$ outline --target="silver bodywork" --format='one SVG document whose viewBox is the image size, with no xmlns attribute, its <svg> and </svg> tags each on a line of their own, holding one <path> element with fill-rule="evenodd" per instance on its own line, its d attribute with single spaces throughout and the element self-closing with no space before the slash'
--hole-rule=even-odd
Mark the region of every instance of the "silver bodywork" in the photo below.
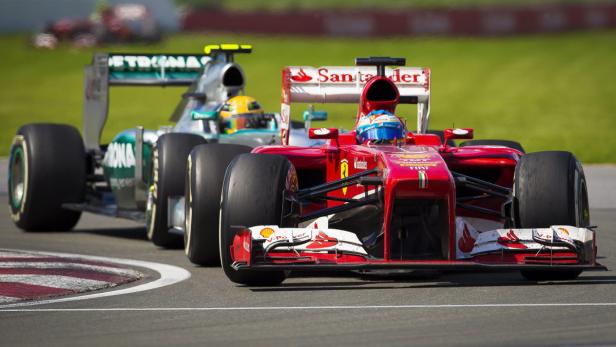
<svg viewBox="0 0 616 347">
<path fill-rule="evenodd" d="M 233 54 L 228 52 L 214 52 L 208 55 L 167 54 L 123 54 L 101 53 L 95 54 L 91 64 L 85 67 L 83 123 L 83 137 L 86 150 L 94 159 L 98 166 L 97 173 L 100 173 L 100 167 L 105 165 L 106 149 L 101 143 L 101 135 L 108 117 L 109 103 L 109 86 L 126 86 L 185 87 L 187 90 L 171 115 L 170 120 L 176 123 L 173 127 L 162 127 L 157 130 L 145 130 L 141 126 L 122 132 L 122 136 L 134 137 L 134 177 L 129 189 L 116 197 L 115 213 L 109 205 L 92 212 L 123 216 L 123 208 L 132 211 L 129 218 L 141 220 L 140 212 L 146 205 L 148 192 L 147 173 L 143 164 L 149 160 L 147 147 L 152 149 L 160 135 L 169 132 L 191 133 L 201 135 L 210 142 L 241 144 L 252 147 L 280 143 L 280 134 L 275 125 L 280 125 L 280 115 L 274 114 L 274 126 L 269 131 L 237 132 L 232 135 L 219 134 L 217 120 L 193 119 L 193 111 L 202 108 L 215 109 L 231 97 L 243 94 L 245 85 L 245 76 L 241 66 L 233 61 Z M 318 145 L 317 141 L 308 139 L 306 129 L 291 129 L 291 143 L 301 146 Z M 85 205 L 78 208 L 84 210 L 91 207 Z M 175 206 L 175 201 L 168 206 Z"/>
</svg>

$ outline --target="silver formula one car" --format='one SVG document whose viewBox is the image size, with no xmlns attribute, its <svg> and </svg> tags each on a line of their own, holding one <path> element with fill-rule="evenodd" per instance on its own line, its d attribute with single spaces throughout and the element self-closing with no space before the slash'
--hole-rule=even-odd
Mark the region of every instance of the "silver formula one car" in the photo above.
<svg viewBox="0 0 616 347">
<path fill-rule="evenodd" d="M 177 205 L 183 216 L 183 205 L 178 204 L 184 192 L 186 159 L 193 148 L 200 145 L 209 146 L 214 150 L 223 144 L 229 144 L 224 161 L 231 161 L 236 154 L 249 152 L 255 146 L 280 143 L 279 114 L 254 113 L 247 115 L 227 112 L 227 120 L 221 117 L 228 100 L 243 94 L 245 77 L 241 66 L 233 60 L 236 53 L 251 53 L 251 45 L 228 44 L 205 46 L 205 54 L 95 54 L 92 63 L 85 68 L 83 134 L 70 125 L 52 124 L 26 124 L 18 131 L 10 151 L 9 176 L 9 203 L 12 217 L 17 226 L 26 231 L 43 230 L 66 230 L 74 227 L 83 211 L 130 219 L 147 224 L 148 236 L 157 246 L 170 246 L 180 242 L 181 238 L 173 234 L 171 218 Z M 101 134 L 108 115 L 109 90 L 111 86 L 189 87 L 171 117 L 176 126 L 150 130 L 138 127 L 122 131 L 108 144 L 101 144 Z M 315 141 L 309 140 L 301 122 L 296 122 L 290 131 L 293 141 L 299 145 L 309 145 Z M 220 184 L 213 182 L 210 188 L 220 192 Z M 309 112 L 307 120 L 314 118 Z"/>
</svg>

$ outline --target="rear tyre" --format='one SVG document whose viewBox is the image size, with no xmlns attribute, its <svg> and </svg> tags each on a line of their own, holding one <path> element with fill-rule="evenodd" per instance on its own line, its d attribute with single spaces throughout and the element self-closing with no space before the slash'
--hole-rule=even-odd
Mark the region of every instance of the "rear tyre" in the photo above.
<svg viewBox="0 0 616 347">
<path fill-rule="evenodd" d="M 180 196 L 184 194 L 186 161 L 190 151 L 196 146 L 207 142 L 199 135 L 182 133 L 168 133 L 159 137 L 153 152 L 153 183 L 149 190 L 146 214 L 147 233 L 148 237 L 156 246 L 169 248 L 182 246 L 182 240 L 180 236 L 169 233 L 168 212 L 168 198 L 172 196 Z"/>
<path fill-rule="evenodd" d="M 589 208 L 586 183 L 584 173 L 581 165 L 574 155 L 568 152 L 556 151 L 525 154 L 516 166 L 513 193 L 513 211 L 514 225 L 519 228 L 545 228 L 554 225 L 569 225 L 583 227 L 590 225 Z M 530 280 L 564 280 L 576 278 L 582 271 L 522 271 L 522 276 Z"/>
<path fill-rule="evenodd" d="M 523 147 L 519 142 L 507 140 L 485 139 L 480 139 L 476 140 L 471 140 L 460 143 L 459 147 L 472 146 L 502 146 L 511 148 L 519 151 L 523 153 L 526 153 Z"/>
<path fill-rule="evenodd" d="M 286 191 L 297 191 L 297 176 L 294 168 L 287 158 L 279 155 L 255 154 L 242 154 L 231 163 L 226 173 L 221 195 L 220 224 L 220 252 L 222 268 L 229 279 L 236 283 L 253 286 L 266 285 L 278 285 L 285 279 L 286 275 L 284 271 L 272 271 L 236 270 L 231 267 L 230 247 L 236 232 L 231 226 L 241 226 L 248 227 L 260 225 L 274 225 L 287 226 L 289 222 L 282 217 L 287 208 L 283 196 Z"/>
<path fill-rule="evenodd" d="M 68 210 L 61 207 L 63 203 L 80 203 L 84 201 L 86 178 L 86 156 L 83 141 L 78 130 L 72 126 L 56 124 L 32 124 L 21 127 L 15 137 L 10 150 L 8 185 L 9 204 L 11 216 L 17 226 L 26 231 L 59 230 L 70 230 L 75 226 L 81 216 L 81 212 Z"/>
<path fill-rule="evenodd" d="M 191 262 L 200 265 L 216 266 L 220 264 L 219 245 L 218 239 L 219 235 L 220 197 L 225 173 L 230 162 L 237 156 L 251 151 L 251 147 L 231 144 L 207 144 L 195 147 L 191 152 L 187 162 L 185 195 L 185 226 L 184 241 L 185 253 Z"/>
</svg>

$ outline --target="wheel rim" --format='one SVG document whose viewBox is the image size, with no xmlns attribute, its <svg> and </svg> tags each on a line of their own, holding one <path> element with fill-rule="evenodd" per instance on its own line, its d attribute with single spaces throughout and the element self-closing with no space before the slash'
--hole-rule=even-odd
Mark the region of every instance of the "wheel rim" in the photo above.
<svg viewBox="0 0 616 347">
<path fill-rule="evenodd" d="M 16 147 L 11 156 L 9 174 L 9 184 L 10 204 L 14 209 L 19 210 L 21 207 L 23 201 L 25 189 L 25 166 L 23 148 L 21 147 Z"/>
</svg>

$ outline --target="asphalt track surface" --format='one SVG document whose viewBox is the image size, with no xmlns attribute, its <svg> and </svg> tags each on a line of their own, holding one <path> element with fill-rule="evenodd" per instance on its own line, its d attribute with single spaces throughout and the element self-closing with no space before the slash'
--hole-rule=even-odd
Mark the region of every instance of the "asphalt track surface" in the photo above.
<svg viewBox="0 0 616 347">
<path fill-rule="evenodd" d="M 191 272 L 192 278 L 177 284 L 145 292 L 96 299 L 22 307 L 10 312 L 0 312 L 0 346 L 67 345 L 300 345 L 453 346 L 536 345 L 591 346 L 616 344 L 616 276 L 613 271 L 584 273 L 577 281 L 536 283 L 523 280 L 517 273 L 464 273 L 446 274 L 436 278 L 423 275 L 386 277 L 378 275 L 367 280 L 352 276 L 334 277 L 324 274 L 318 278 L 292 277 L 279 287 L 253 288 L 237 286 L 228 281 L 219 268 L 202 268 L 191 266 L 181 250 L 158 250 L 147 241 L 145 230 L 133 223 L 85 214 L 75 231 L 70 232 L 24 233 L 14 227 L 5 208 L 0 213 L 0 247 L 73 253 L 144 260 L 179 266 Z M 599 261 L 611 269 L 616 269 L 616 209 L 592 209 L 591 222 L 598 225 Z M 155 273 L 146 271 L 145 281 L 157 279 Z M 5 201 L 6 195 L 1 193 L 0 202 Z"/>
</svg>

